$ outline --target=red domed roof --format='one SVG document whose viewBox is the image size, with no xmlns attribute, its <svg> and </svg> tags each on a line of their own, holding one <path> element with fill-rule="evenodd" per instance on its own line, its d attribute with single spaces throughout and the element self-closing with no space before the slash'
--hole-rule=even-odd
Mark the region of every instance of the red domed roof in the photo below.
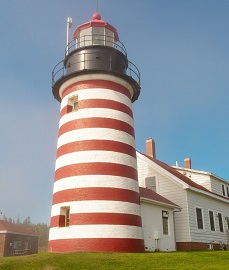
<svg viewBox="0 0 229 270">
<path fill-rule="evenodd" d="M 115 40 L 118 41 L 119 41 L 118 33 L 116 29 L 113 26 L 106 22 L 101 19 L 101 15 L 98 13 L 94 13 L 92 17 L 92 20 L 81 25 L 76 28 L 73 34 L 73 39 L 76 39 L 78 35 L 81 30 L 86 29 L 90 27 L 103 27 L 108 29 L 114 33 Z"/>
<path fill-rule="evenodd" d="M 101 15 L 98 13 L 94 13 L 92 16 L 92 20 L 101 20 Z"/>
</svg>

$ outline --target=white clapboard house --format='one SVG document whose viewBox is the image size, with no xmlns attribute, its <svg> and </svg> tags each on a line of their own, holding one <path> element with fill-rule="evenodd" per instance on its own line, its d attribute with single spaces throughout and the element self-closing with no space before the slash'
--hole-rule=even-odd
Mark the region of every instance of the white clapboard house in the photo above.
<svg viewBox="0 0 229 270">
<path fill-rule="evenodd" d="M 191 169 L 191 159 L 185 159 L 184 163 L 184 167 L 172 166 L 166 164 L 160 161 L 155 158 L 155 145 L 154 140 L 150 139 L 146 141 L 146 154 L 137 152 L 139 186 L 145 189 L 141 190 L 152 190 L 152 193 L 160 195 L 165 205 L 159 204 L 159 200 L 151 201 L 144 198 L 143 192 L 140 193 L 141 197 L 141 207 L 145 246 L 146 250 L 166 250 L 170 251 L 175 250 L 184 250 L 215 249 L 224 248 L 228 243 L 229 215 L 229 182 L 221 178 L 210 173 Z M 153 211 L 152 204 L 158 209 Z M 167 210 L 164 206 L 167 205 Z M 165 200 L 168 200 L 166 204 Z"/>
</svg>

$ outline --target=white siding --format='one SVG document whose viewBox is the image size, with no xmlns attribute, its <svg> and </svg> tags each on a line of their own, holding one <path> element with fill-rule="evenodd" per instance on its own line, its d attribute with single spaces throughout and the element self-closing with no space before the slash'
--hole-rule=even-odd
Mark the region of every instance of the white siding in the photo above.
<svg viewBox="0 0 229 270">
<path fill-rule="evenodd" d="M 189 226 L 188 213 L 187 202 L 186 191 L 181 187 L 177 185 L 170 180 L 166 177 L 159 173 L 158 178 L 158 184 L 159 182 L 158 192 L 159 194 L 180 206 L 183 210 L 180 212 L 176 212 L 175 215 L 176 242 L 189 242 L 190 240 L 190 233 Z"/>
<path fill-rule="evenodd" d="M 229 189 L 229 181 L 228 183 L 224 181 L 220 181 L 220 180 L 213 176 L 211 176 L 210 179 L 212 188 L 212 192 L 214 192 L 223 196 L 222 187 L 222 185 L 224 185 L 225 195 L 225 197 L 229 198 L 228 197 L 227 191 L 227 186 Z"/>
<path fill-rule="evenodd" d="M 155 251 L 156 248 L 159 248 L 160 251 L 176 251 L 174 233 L 173 210 L 171 209 L 166 207 L 158 206 L 154 204 L 143 202 L 141 202 L 141 208 L 142 224 L 144 235 L 145 250 L 148 251 Z M 162 210 L 164 211 L 168 211 L 169 213 L 168 221 L 169 227 L 169 232 L 168 236 L 163 234 L 162 217 Z M 159 238 L 158 243 L 158 247 L 156 246 L 155 233 L 157 233 Z"/>
<path fill-rule="evenodd" d="M 142 160 L 137 156 L 137 164 L 138 174 L 138 178 L 139 186 L 141 187 L 145 187 L 145 177 L 152 175 L 152 174 L 155 175 L 157 174 L 147 163 Z"/>
<path fill-rule="evenodd" d="M 181 173 L 185 175 L 185 176 L 190 178 L 191 180 L 200 185 L 201 185 L 207 189 L 211 191 L 212 187 L 211 188 L 211 183 L 209 174 L 204 174 L 191 171 L 187 170 L 182 170 L 176 169 Z"/>
<path fill-rule="evenodd" d="M 186 191 L 180 186 L 175 183 L 175 182 L 168 178 L 168 175 L 163 174 L 163 169 L 161 169 L 159 173 L 158 167 L 160 167 L 153 162 L 150 162 L 150 165 L 142 159 L 141 160 L 140 155 L 137 155 L 138 173 L 139 185 L 144 187 L 144 178 L 150 175 L 157 175 L 157 182 L 158 186 L 157 189 L 159 194 L 178 205 L 182 208 L 182 212 L 175 212 L 175 219 L 176 241 L 179 242 L 189 242 L 190 240 L 189 222 L 188 217 L 187 200 L 186 195 Z"/>
<path fill-rule="evenodd" d="M 229 203 L 221 201 L 208 195 L 202 194 L 199 192 L 189 189 L 188 186 L 182 186 L 179 179 L 152 161 L 139 154 L 138 153 L 137 158 L 139 173 L 139 182 L 140 186 L 144 186 L 144 177 L 151 175 L 156 175 L 157 179 L 157 192 L 164 197 L 170 200 L 178 205 L 182 208 L 182 212 L 175 213 L 175 226 L 176 242 L 189 242 L 212 243 L 227 243 L 227 234 L 228 226 L 226 217 L 229 217 Z M 185 175 L 195 182 L 201 185 L 215 193 L 222 195 L 222 183 L 225 187 L 225 197 L 227 197 L 227 185 L 229 188 L 229 181 L 228 183 L 208 173 L 201 173 L 190 171 Z M 197 229 L 196 212 L 196 208 L 202 208 L 204 230 Z M 211 231 L 209 215 L 209 211 L 213 211 L 214 215 L 214 219 L 215 231 Z M 223 222 L 224 231 L 220 233 L 219 224 L 219 218 L 217 217 L 218 213 L 221 213 Z M 179 171 L 184 172 L 181 168 Z"/>
<path fill-rule="evenodd" d="M 188 190 L 187 192 L 188 198 L 189 218 L 190 222 L 191 240 L 193 242 L 214 243 L 218 243 L 222 242 L 227 243 L 226 230 L 228 227 L 226 222 L 225 217 L 229 217 L 229 203 L 220 202 L 219 200 L 211 198 L 210 196 L 207 196 L 194 191 Z M 203 230 L 198 230 L 196 220 L 196 207 L 202 208 L 204 228 Z M 209 211 L 213 211 L 214 213 L 215 227 L 215 231 L 211 231 L 210 224 L 209 215 Z M 217 214 L 221 212 L 223 220 L 224 232 L 220 232 L 219 227 L 219 222 Z"/>
</svg>

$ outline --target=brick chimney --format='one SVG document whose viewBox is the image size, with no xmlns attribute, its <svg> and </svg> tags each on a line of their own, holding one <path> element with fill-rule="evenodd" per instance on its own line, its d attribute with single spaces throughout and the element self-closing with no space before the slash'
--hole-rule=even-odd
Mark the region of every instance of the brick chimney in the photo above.
<svg viewBox="0 0 229 270">
<path fill-rule="evenodd" d="M 150 138 L 146 140 L 146 155 L 156 158 L 155 142 L 152 138 Z"/>
<path fill-rule="evenodd" d="M 191 169 L 191 159 L 189 158 L 185 158 L 184 161 L 184 168 Z"/>
</svg>

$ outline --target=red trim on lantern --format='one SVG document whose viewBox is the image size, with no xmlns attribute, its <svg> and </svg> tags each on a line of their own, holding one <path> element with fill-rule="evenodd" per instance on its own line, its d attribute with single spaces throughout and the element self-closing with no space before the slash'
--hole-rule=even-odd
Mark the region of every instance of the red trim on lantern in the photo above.
<svg viewBox="0 0 229 270">
<path fill-rule="evenodd" d="M 78 26 L 75 30 L 73 34 L 73 39 L 76 39 L 81 30 L 86 29 L 92 27 L 103 27 L 108 29 L 113 32 L 115 36 L 115 40 L 118 41 L 119 41 L 118 33 L 116 29 L 113 26 L 106 22 L 102 20 L 95 19 Z"/>
</svg>

